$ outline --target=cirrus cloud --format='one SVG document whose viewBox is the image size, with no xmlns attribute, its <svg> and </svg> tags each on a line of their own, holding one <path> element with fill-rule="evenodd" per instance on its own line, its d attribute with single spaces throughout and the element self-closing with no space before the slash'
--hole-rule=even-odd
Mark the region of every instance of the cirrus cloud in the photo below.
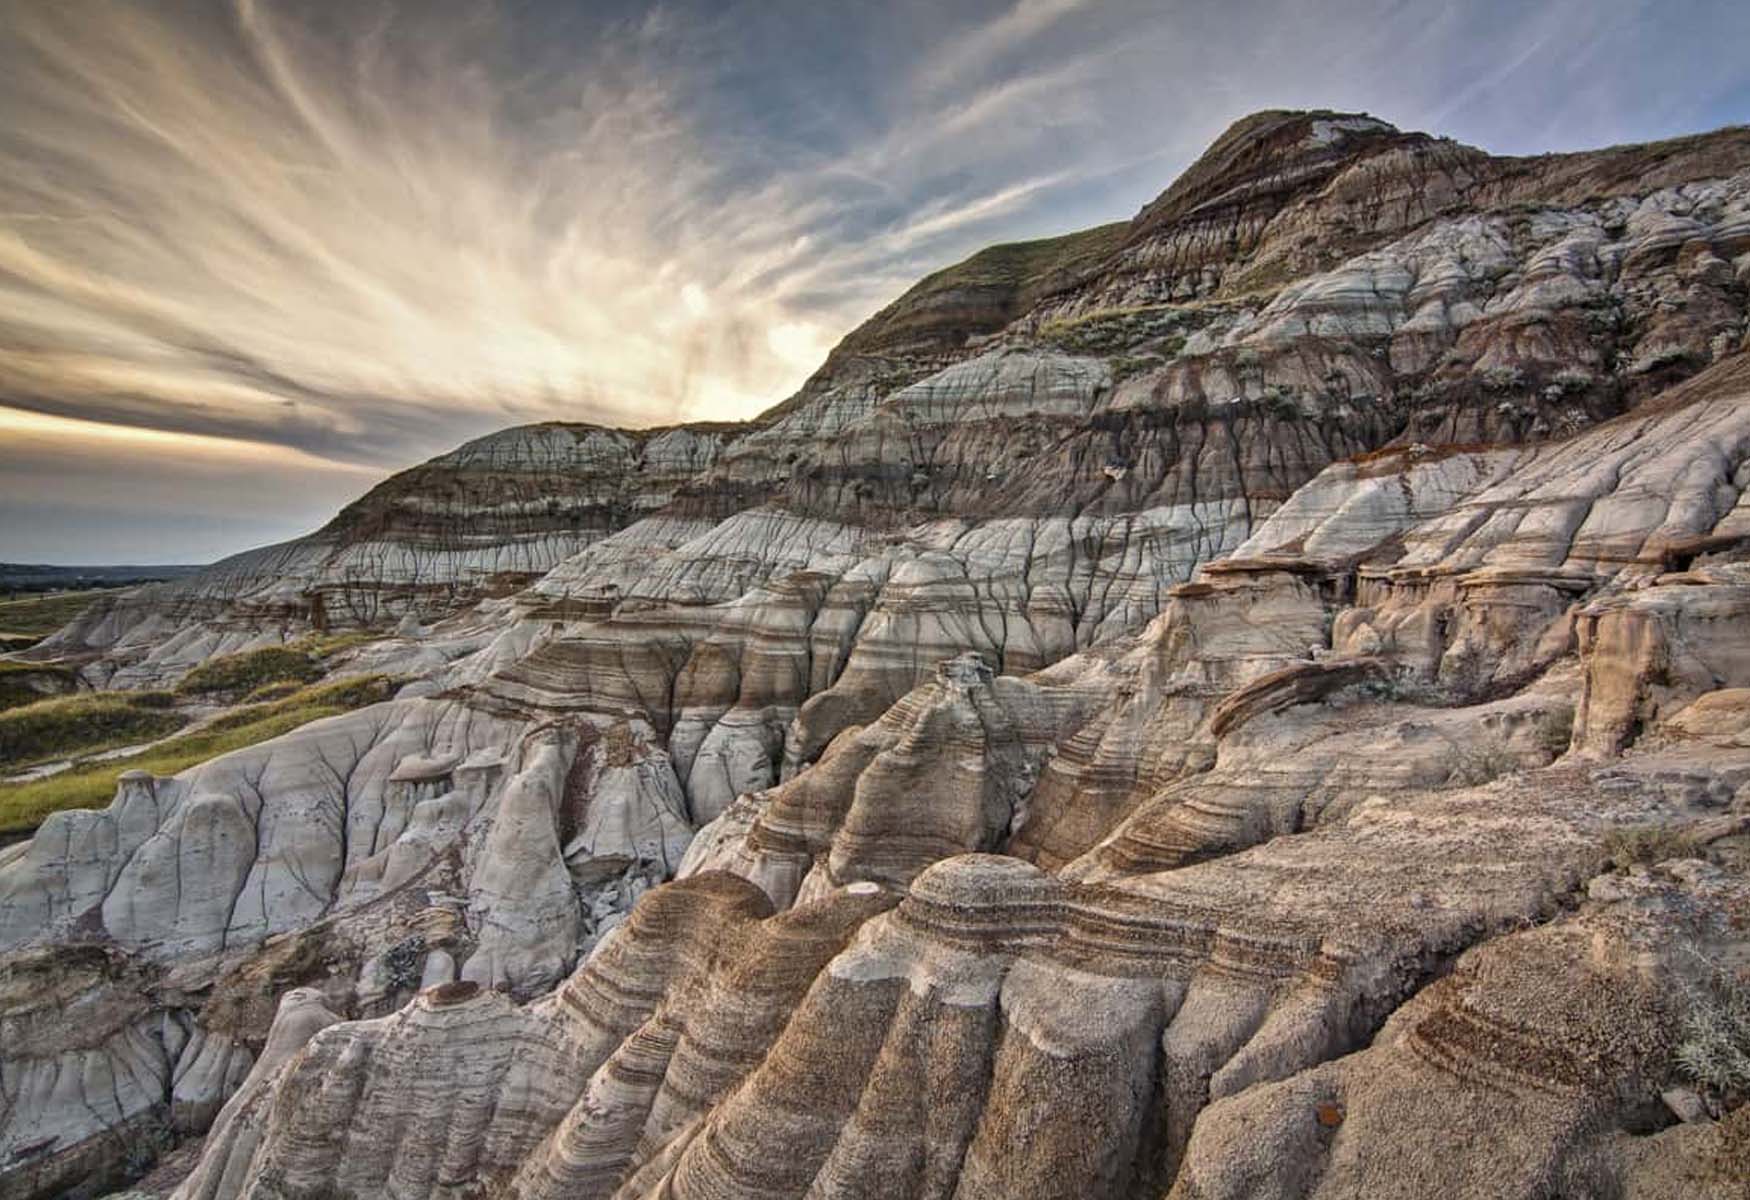
<svg viewBox="0 0 1750 1200">
<path fill-rule="evenodd" d="M 505 424 L 554 418 L 640 425 L 749 416 L 788 395 L 841 334 L 919 276 L 992 241 L 1053 233 L 1123 217 L 1149 199 L 1231 119 L 1266 105 L 1360 108 L 1512 153 L 1644 138 L 1722 123 L 1750 101 L 1750 75 L 1734 51 L 1750 38 L 1744 6 L 1711 1 L 1557 0 L 1547 5 L 1346 0 L 1311 7 L 1278 0 L 967 0 L 831 6 L 800 0 L 56 0 L 0 0 L 0 438 L 0 557 L 81 561 L 204 558 L 307 527 L 380 475 Z M 129 491 L 152 503 L 108 510 L 93 500 Z M 284 485 L 232 488 L 255 471 Z M 158 520 L 144 546 L 140 511 Z"/>
</svg>

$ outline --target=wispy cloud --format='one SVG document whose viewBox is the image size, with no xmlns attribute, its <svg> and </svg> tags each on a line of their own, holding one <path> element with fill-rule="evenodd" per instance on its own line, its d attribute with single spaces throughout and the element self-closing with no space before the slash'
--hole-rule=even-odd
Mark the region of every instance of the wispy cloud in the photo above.
<svg viewBox="0 0 1750 1200">
<path fill-rule="evenodd" d="M 727 248 L 710 236 L 676 240 L 673 223 L 714 186 L 710 158 L 641 61 L 637 39 L 595 50 L 622 63 L 615 80 L 587 73 L 531 130 L 509 125 L 502 84 L 456 44 L 415 42 L 391 56 L 381 24 L 346 32 L 352 43 L 328 44 L 252 0 L 193 29 L 135 5 L 79 1 L 63 6 L 32 6 L 17 13 L 5 98 L 17 132 L 0 151 L 0 281 L 16 319 L 0 330 L 0 388 L 53 406 L 58 376 L 68 412 L 77 416 L 95 395 L 127 396 L 106 417 L 178 426 L 187 410 L 229 409 L 238 435 L 288 439 L 335 456 L 383 412 L 490 408 L 640 424 L 758 406 L 795 381 L 795 366 L 763 348 L 764 329 L 798 317 L 758 293 L 725 298 L 708 320 L 682 303 L 682 288 L 717 271 Z M 276 429 L 255 410 L 292 404 L 334 437 L 291 423 Z M 396 463 L 407 451 L 364 438 L 360 456 Z"/>
<path fill-rule="evenodd" d="M 125 480 L 166 504 L 189 477 L 175 558 L 239 547 L 206 512 L 217 462 L 263 446 L 279 479 L 306 478 L 280 534 L 342 504 L 356 483 L 506 423 L 557 418 L 636 424 L 751 415 L 792 391 L 838 336 L 922 274 L 992 241 L 1053 233 L 1125 216 L 1158 191 L 1227 121 L 1263 105 L 1353 106 L 1509 151 L 1649 136 L 1707 123 L 1711 109 L 1672 96 L 1742 97 L 1750 76 L 1735 48 L 1750 40 L 1750 8 L 1723 0 L 1563 0 L 1540 9 L 1497 0 L 1192 3 L 1188 0 L 899 0 L 880 5 L 823 5 L 814 0 L 348 0 L 0 0 L 0 375 L 1 557 L 21 553 L 21 529 L 92 547 L 106 526 L 86 501 Z M 45 462 L 74 483 L 45 485 Z"/>
<path fill-rule="evenodd" d="M 930 94 L 952 89 L 969 78 L 985 75 L 1007 55 L 1013 54 L 1079 10 L 1085 11 L 1092 7 L 1096 0 L 1015 0 L 1011 7 L 989 22 L 977 24 L 954 37 L 924 60 L 914 79 L 921 93 Z"/>
</svg>

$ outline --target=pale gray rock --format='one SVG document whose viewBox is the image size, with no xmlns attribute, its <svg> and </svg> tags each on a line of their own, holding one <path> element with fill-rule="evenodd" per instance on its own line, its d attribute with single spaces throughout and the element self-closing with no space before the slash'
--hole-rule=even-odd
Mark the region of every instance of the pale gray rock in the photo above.
<svg viewBox="0 0 1750 1200">
<path fill-rule="evenodd" d="M 558 981 L 573 955 L 577 939 L 579 912 L 558 839 L 557 814 L 569 759 L 559 738 L 538 741 L 526 766 L 508 781 L 474 871 L 469 908 L 470 922 L 481 930 L 479 948 L 463 967 L 461 978 L 491 987 L 522 985 L 535 992 L 545 991 Z"/>
<path fill-rule="evenodd" d="M 173 1067 L 187 1040 L 186 1014 L 168 1012 L 152 1004 L 141 975 L 97 947 L 84 947 L 10 956 L 0 963 L 0 1047 L 4 1047 L 5 1071 L 0 1074 L 0 1189 L 10 1196 L 48 1196 L 124 1183 L 130 1162 L 146 1163 L 172 1139 L 170 1103 Z"/>
</svg>

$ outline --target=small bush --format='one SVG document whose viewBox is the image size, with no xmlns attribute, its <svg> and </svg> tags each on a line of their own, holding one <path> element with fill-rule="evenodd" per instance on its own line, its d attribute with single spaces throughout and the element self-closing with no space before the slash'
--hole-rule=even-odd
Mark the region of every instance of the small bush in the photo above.
<svg viewBox="0 0 1750 1200">
<path fill-rule="evenodd" d="M 1616 332 L 1622 326 L 1622 310 L 1617 304 L 1607 303 L 1591 307 L 1584 313 L 1588 332 L 1594 335 L 1602 335 Z"/>
<path fill-rule="evenodd" d="M 187 717 L 170 709 L 171 697 L 166 693 L 99 692 L 41 701 L 0 712 L 0 764 L 13 767 L 149 741 L 169 735 L 187 723 Z"/>
<path fill-rule="evenodd" d="M 1491 391 L 1502 391 L 1520 388 L 1525 384 L 1522 372 L 1516 367 L 1497 366 L 1486 369 L 1480 373 L 1480 380 L 1484 388 Z"/>
<path fill-rule="evenodd" d="M 426 938 L 421 934 L 415 934 L 394 945 L 384 954 L 383 961 L 387 981 L 392 992 L 404 992 L 417 989 L 421 981 L 421 973 L 427 948 Z"/>
<path fill-rule="evenodd" d="M 1268 414 L 1278 420 L 1288 422 L 1298 422 L 1304 415 L 1294 391 L 1275 385 L 1267 385 L 1262 393 L 1261 406 Z"/>
<path fill-rule="evenodd" d="M 1364 702 L 1386 702 L 1403 703 L 1424 707 L 1453 707 L 1457 702 L 1455 695 L 1438 683 L 1426 680 L 1410 671 L 1400 671 L 1386 677 L 1368 680 L 1333 691 L 1326 699 L 1330 707 L 1341 708 Z"/>
<path fill-rule="evenodd" d="M 1625 871 L 1637 865 L 1650 866 L 1666 860 L 1694 857 L 1700 851 L 1697 842 L 1685 831 L 1662 823 L 1612 827 L 1604 836 L 1602 847 L 1606 866 Z"/>
<path fill-rule="evenodd" d="M 1717 964 L 1706 963 L 1706 972 L 1700 984 L 1686 984 L 1687 1007 L 1682 1028 L 1682 1038 L 1674 1054 L 1679 1069 L 1694 1082 L 1729 1100 L 1750 1096 L 1750 979 Z"/>
<path fill-rule="evenodd" d="M 1503 743 L 1496 741 L 1484 741 L 1475 744 L 1455 746 L 1449 773 L 1449 781 L 1460 786 L 1479 786 L 1518 770 L 1521 765 L 1516 755 Z"/>
<path fill-rule="evenodd" d="M 1567 367 L 1557 371 L 1552 377 L 1552 384 L 1563 393 L 1575 393 L 1584 392 L 1593 385 L 1594 381 L 1590 373 L 1582 369 Z"/>
</svg>

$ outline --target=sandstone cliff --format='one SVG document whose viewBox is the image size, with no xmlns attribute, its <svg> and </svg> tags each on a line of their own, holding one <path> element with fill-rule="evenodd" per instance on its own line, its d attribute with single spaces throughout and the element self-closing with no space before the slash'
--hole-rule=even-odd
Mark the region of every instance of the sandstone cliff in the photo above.
<svg viewBox="0 0 1750 1200">
<path fill-rule="evenodd" d="M 1750 641 L 1750 132 L 1538 159 L 1505 159 L 1355 114 L 1270 112 L 1244 119 L 1132 222 L 984 253 L 927 279 L 846 339 L 800 393 L 749 425 L 635 432 L 541 425 L 492 436 L 388 481 L 313 535 L 93 609 L 38 650 L 116 688 L 168 683 L 211 654 L 345 627 L 370 634 L 333 666 L 408 677 L 398 697 L 164 778 L 128 777 L 107 811 L 60 813 L 0 857 L 0 1197 L 118 1184 L 182 1141 L 182 1197 L 556 1195 L 1731 1195 L 1750 1171 L 1750 1078 L 1706 1077 L 1677 1052 L 1750 954 Z"/>
</svg>

